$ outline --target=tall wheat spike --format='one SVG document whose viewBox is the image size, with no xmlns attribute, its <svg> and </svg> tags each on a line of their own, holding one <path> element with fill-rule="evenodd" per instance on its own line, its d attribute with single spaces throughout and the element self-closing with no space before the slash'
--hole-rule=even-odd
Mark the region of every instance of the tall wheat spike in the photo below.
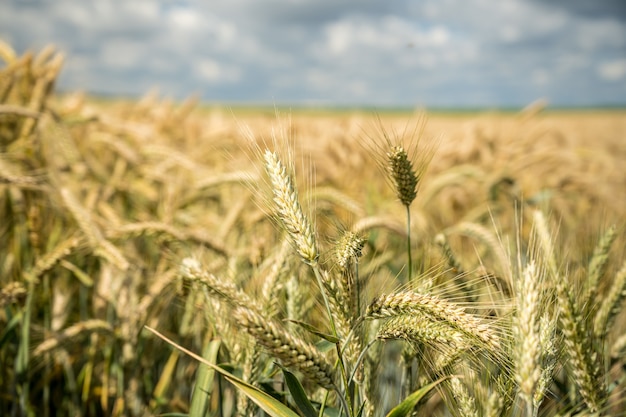
<svg viewBox="0 0 626 417">
<path fill-rule="evenodd" d="M 551 317 L 546 313 L 540 318 L 540 347 L 542 354 L 540 365 L 541 369 L 540 375 L 534 390 L 533 401 L 534 410 L 538 410 L 548 391 L 553 380 L 553 374 L 557 365 L 557 348 L 558 343 L 556 335 L 556 320 Z"/>
<path fill-rule="evenodd" d="M 289 235 L 297 252 L 304 261 L 312 265 L 317 264 L 319 254 L 313 229 L 311 223 L 305 215 L 299 202 L 297 191 L 294 184 L 292 176 L 288 173 L 286 168 L 274 152 L 266 151 L 264 156 L 266 169 L 272 184 L 272 191 L 274 195 L 274 201 L 278 216 Z"/>
<path fill-rule="evenodd" d="M 514 329 L 517 363 L 515 376 L 522 396 L 527 404 L 528 410 L 532 410 L 534 406 L 534 397 L 542 374 L 541 363 L 542 349 L 539 318 L 541 305 L 540 293 L 541 277 L 542 272 L 532 260 L 526 267 L 517 283 L 517 305 Z M 529 411 L 528 415 L 534 415 L 534 411 Z"/>
<path fill-rule="evenodd" d="M 417 194 L 417 188 L 419 180 L 417 173 L 413 166 L 405 149 L 401 145 L 396 145 L 391 148 L 387 155 L 389 163 L 388 169 L 392 179 L 397 196 L 404 206 L 410 206 Z"/>
<path fill-rule="evenodd" d="M 540 211 L 534 211 L 534 225 L 538 238 L 539 246 L 545 266 L 553 281 L 557 292 L 560 322 L 564 338 L 564 342 L 574 378 L 575 383 L 586 405 L 593 414 L 601 409 L 606 397 L 606 389 L 601 376 L 601 367 L 599 363 L 601 357 L 592 345 L 591 335 L 585 320 L 580 314 L 580 306 L 574 301 L 567 282 L 567 278 L 558 271 L 553 243 L 545 218 Z"/>
<path fill-rule="evenodd" d="M 603 300 L 601 305 L 594 318 L 594 332 L 596 336 L 601 339 L 604 339 L 610 330 L 616 317 L 622 310 L 622 305 L 626 297 L 626 262 L 625 260 L 621 267 L 617 272 L 611 286 L 608 291 L 606 298 Z"/>
<path fill-rule="evenodd" d="M 606 269 L 610 249 L 617 236 L 617 229 L 616 225 L 612 225 L 604 233 L 594 250 L 593 255 L 589 263 L 588 270 L 588 274 L 586 286 L 587 290 L 586 298 L 591 301 L 596 295 L 600 280 Z"/>
</svg>

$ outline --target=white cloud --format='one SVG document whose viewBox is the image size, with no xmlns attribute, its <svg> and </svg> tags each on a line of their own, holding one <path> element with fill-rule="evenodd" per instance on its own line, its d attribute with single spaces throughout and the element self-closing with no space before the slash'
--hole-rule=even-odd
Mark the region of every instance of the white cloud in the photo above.
<svg viewBox="0 0 626 417">
<path fill-rule="evenodd" d="M 215 60 L 206 58 L 198 60 L 194 65 L 194 73 L 198 76 L 200 80 L 211 83 L 226 82 L 234 82 L 240 79 L 241 75 L 241 70 L 233 66 L 226 66 L 221 64 Z"/>
<path fill-rule="evenodd" d="M 201 15 L 196 11 L 190 8 L 186 7 L 177 7 L 170 11 L 167 19 L 173 24 L 174 29 L 179 30 L 192 31 L 200 26 L 202 19 Z"/>
<path fill-rule="evenodd" d="M 222 70 L 219 64 L 215 61 L 207 59 L 203 59 L 194 66 L 196 72 L 199 76 L 205 80 L 213 82 L 219 81 L 222 75 Z"/>
<path fill-rule="evenodd" d="M 549 83 L 551 78 L 549 72 L 546 70 L 542 68 L 538 68 L 533 71 L 531 75 L 531 79 L 533 84 L 537 86 L 545 86 Z"/>
<path fill-rule="evenodd" d="M 608 81 L 619 81 L 626 78 L 626 59 L 621 59 L 602 63 L 597 67 L 597 71 L 601 78 Z"/>
<path fill-rule="evenodd" d="M 344 21 L 330 24 L 326 29 L 328 49 L 332 52 L 333 55 L 340 55 L 348 49 L 353 41 L 353 25 L 349 22 Z"/>
<path fill-rule="evenodd" d="M 576 30 L 572 33 L 581 49 L 587 52 L 592 52 L 600 48 L 621 48 L 622 54 L 625 53 L 626 41 L 626 27 L 623 22 L 621 23 L 613 19 L 606 18 L 601 20 L 582 20 L 576 23 Z"/>
<path fill-rule="evenodd" d="M 353 19 L 347 18 L 327 25 L 324 29 L 325 38 L 324 43 L 316 45 L 316 53 L 323 58 L 329 53 L 336 58 L 348 54 L 354 57 L 361 55 L 362 59 L 366 56 L 371 54 L 394 55 L 401 61 L 407 48 L 419 48 L 420 50 L 435 49 L 442 52 L 452 43 L 452 36 L 449 30 L 443 25 L 437 25 L 427 28 L 421 27 L 410 20 L 396 16 L 385 16 L 381 18 L 365 20 L 359 18 Z"/>
<path fill-rule="evenodd" d="M 275 98 L 297 102 L 316 100 L 345 103 L 412 105 L 417 99 L 422 104 L 453 105 L 524 105 L 538 96 L 549 95 L 553 104 L 626 102 L 626 88 L 597 88 L 605 82 L 626 79 L 626 18 L 607 13 L 602 0 L 597 2 L 537 0 L 433 0 L 384 2 L 379 0 L 299 0 L 295 1 L 273 0 L 187 0 L 174 2 L 151 0 L 99 0 L 95 2 L 5 0 L 0 18 L 0 37 L 8 39 L 19 49 L 40 48 L 51 41 L 62 48 L 68 58 L 61 85 L 65 89 L 79 88 L 142 95 L 146 86 L 163 85 L 169 94 L 181 97 L 203 88 L 212 100 L 242 99 L 271 102 Z"/>
<path fill-rule="evenodd" d="M 430 42 L 428 42 L 434 46 L 444 46 L 448 44 L 451 38 L 451 34 L 445 26 L 437 25 L 428 32 L 428 35 Z"/>
<path fill-rule="evenodd" d="M 132 0 L 134 1 L 125 2 L 124 7 L 126 7 L 130 15 L 139 18 L 143 20 L 150 20 L 154 21 L 160 18 L 160 14 L 159 7 L 159 3 L 152 0 Z"/>
<path fill-rule="evenodd" d="M 120 39 L 113 39 L 103 44 L 98 58 L 101 64 L 109 68 L 116 70 L 128 70 L 139 67 L 144 62 L 145 47 L 139 42 Z"/>
</svg>

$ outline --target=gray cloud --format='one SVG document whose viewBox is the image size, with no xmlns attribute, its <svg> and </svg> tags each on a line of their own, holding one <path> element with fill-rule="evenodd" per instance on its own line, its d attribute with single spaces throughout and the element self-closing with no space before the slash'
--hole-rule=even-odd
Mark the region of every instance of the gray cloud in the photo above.
<svg viewBox="0 0 626 417">
<path fill-rule="evenodd" d="M 586 18 L 597 19 L 595 18 L 604 19 L 609 18 L 624 21 L 626 20 L 626 3 L 622 0 L 597 0 L 593 1 L 583 0 L 531 0 L 544 5 L 547 7 L 561 9 L 569 13 L 577 15 Z"/>
<path fill-rule="evenodd" d="M 52 41 L 67 53 L 67 63 L 60 84 L 63 89 L 82 89 L 100 93 L 138 95 L 156 85 L 165 94 L 180 98 L 198 91 L 206 100 L 229 101 L 387 105 L 472 106 L 524 105 L 541 96 L 558 105 L 626 104 L 626 26 L 623 1 L 587 1 L 505 0 L 499 2 L 451 0 L 398 1 L 360 0 L 216 0 L 210 1 L 95 0 L 91 2 L 7 0 L 0 15 L 0 35 L 18 49 L 39 48 Z"/>
</svg>

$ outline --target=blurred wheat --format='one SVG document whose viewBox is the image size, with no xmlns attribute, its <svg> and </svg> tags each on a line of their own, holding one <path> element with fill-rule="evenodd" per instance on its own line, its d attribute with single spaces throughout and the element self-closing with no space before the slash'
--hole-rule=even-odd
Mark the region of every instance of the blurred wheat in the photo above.
<svg viewBox="0 0 626 417">
<path fill-rule="evenodd" d="M 142 328 L 154 327 L 256 389 L 305 414 L 304 400 L 294 395 L 291 371 L 317 414 L 322 407 L 328 415 L 386 415 L 398 402 L 434 382 L 439 385 L 409 406 L 418 415 L 491 415 L 495 416 L 624 415 L 626 322 L 623 304 L 626 292 L 625 236 L 626 178 L 621 167 L 626 157 L 623 135 L 626 125 L 623 110 L 572 114 L 544 111 L 537 104 L 517 114 L 433 115 L 413 133 L 405 128 L 414 114 L 385 114 L 375 117 L 357 112 L 311 115 L 295 112 L 285 130 L 294 138 L 291 149 L 265 149 L 281 118 L 259 111 L 205 109 L 193 98 L 177 104 L 150 93 L 138 101 L 102 100 L 78 93 L 61 95 L 53 91 L 64 57 L 53 47 L 20 56 L 8 45 L 0 42 L 0 331 L 0 415 L 262 415 L 257 402 L 227 383 L 234 381 L 172 348 Z M 388 131 L 408 134 L 390 138 Z"/>
</svg>

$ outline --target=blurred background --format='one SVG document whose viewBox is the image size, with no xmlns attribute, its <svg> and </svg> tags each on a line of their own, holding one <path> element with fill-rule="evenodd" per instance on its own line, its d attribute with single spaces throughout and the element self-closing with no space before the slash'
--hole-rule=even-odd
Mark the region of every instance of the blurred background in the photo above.
<svg viewBox="0 0 626 417">
<path fill-rule="evenodd" d="M 12 45 L 19 53 L 53 43 L 67 55 L 58 88 L 68 91 L 82 90 L 99 95 L 136 97 L 157 86 L 160 94 L 177 99 L 197 94 L 204 102 L 255 104 L 453 108 L 476 107 L 519 107 L 543 97 L 553 106 L 626 106 L 626 3 L 622 0 L 506 0 L 500 1 L 470 0 L 381 1 L 377 0 L 222 0 L 200 1 L 106 0 L 84 1 L 3 0 L 0 6 L 0 38 Z"/>
</svg>

